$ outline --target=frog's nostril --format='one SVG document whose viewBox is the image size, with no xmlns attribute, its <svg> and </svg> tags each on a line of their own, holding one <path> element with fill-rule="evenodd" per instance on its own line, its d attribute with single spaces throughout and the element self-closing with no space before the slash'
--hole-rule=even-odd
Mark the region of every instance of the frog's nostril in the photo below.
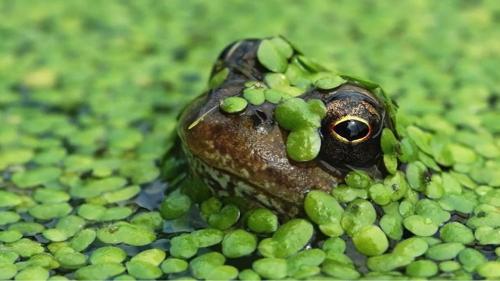
<svg viewBox="0 0 500 281">
<path fill-rule="evenodd" d="M 331 132 L 336 138 L 344 142 L 352 143 L 356 143 L 361 142 L 365 140 L 370 136 L 371 130 L 370 126 L 367 121 L 353 116 L 342 118 L 335 122 L 333 124 Z"/>
</svg>

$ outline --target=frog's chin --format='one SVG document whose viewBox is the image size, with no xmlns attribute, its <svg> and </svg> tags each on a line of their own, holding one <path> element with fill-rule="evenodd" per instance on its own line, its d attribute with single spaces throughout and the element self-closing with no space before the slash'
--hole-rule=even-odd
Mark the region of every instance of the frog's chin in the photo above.
<svg viewBox="0 0 500 281">
<path fill-rule="evenodd" d="M 296 217 L 302 210 L 302 206 L 294 202 L 287 201 L 282 198 L 273 195 L 259 187 L 227 171 L 213 167 L 207 164 L 201 159 L 191 154 L 187 154 L 187 158 L 190 165 L 192 175 L 199 178 L 208 185 L 217 196 L 225 197 L 234 196 L 246 199 L 250 207 L 264 206 L 274 210 L 281 214 L 287 218 Z"/>
</svg>

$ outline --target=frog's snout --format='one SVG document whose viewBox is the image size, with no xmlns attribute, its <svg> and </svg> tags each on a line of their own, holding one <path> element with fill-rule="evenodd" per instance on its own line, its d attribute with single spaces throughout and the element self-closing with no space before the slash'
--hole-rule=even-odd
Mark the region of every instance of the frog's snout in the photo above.
<svg viewBox="0 0 500 281">
<path fill-rule="evenodd" d="M 323 119 L 321 131 L 323 139 L 320 153 L 320 157 L 331 165 L 338 166 L 351 166 L 362 167 L 371 165 L 377 162 L 381 154 L 380 147 L 380 138 L 381 132 L 385 125 L 385 109 L 377 99 L 367 90 L 358 86 L 346 84 L 327 94 L 327 100 L 325 101 L 327 109 L 327 116 Z"/>
</svg>

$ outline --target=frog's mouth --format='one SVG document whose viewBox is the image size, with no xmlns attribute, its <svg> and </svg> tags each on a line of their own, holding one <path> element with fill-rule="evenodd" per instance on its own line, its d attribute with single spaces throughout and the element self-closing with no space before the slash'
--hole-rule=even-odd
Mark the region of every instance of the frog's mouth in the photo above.
<svg viewBox="0 0 500 281">
<path fill-rule="evenodd" d="M 249 203 L 250 207 L 257 207 L 261 205 L 277 211 L 287 217 L 293 217 L 300 213 L 302 209 L 297 203 L 291 202 L 271 194 L 265 190 L 228 171 L 210 166 L 201 159 L 190 153 L 186 153 L 191 171 L 194 176 L 198 177 L 208 185 L 216 195 L 224 197 L 229 196 L 234 196 L 242 198 Z M 251 199 L 257 200 L 253 202 Z"/>
</svg>

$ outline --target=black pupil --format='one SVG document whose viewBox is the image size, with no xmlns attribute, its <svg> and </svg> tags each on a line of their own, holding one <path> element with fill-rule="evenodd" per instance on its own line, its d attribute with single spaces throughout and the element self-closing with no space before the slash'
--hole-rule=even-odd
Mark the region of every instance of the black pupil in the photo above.
<svg viewBox="0 0 500 281">
<path fill-rule="evenodd" d="M 334 130 L 336 133 L 349 141 L 354 141 L 360 139 L 361 139 L 367 136 L 369 132 L 369 127 L 365 123 L 355 120 L 346 120 L 335 125 Z"/>
</svg>

